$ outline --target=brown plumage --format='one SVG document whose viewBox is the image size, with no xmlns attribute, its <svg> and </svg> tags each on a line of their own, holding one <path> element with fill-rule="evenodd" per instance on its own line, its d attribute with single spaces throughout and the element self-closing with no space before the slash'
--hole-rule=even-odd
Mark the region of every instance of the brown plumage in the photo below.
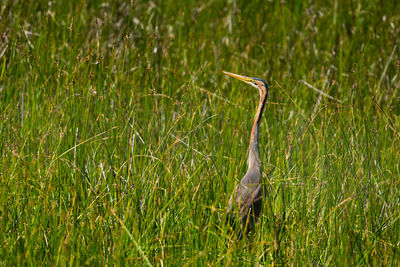
<svg viewBox="0 0 400 267">
<path fill-rule="evenodd" d="M 262 208 L 263 190 L 261 168 L 261 163 L 259 149 L 259 128 L 268 93 L 268 86 L 264 80 L 257 78 L 251 78 L 227 72 L 224 73 L 247 83 L 258 89 L 260 94 L 260 99 L 253 124 L 250 139 L 248 162 L 248 171 L 237 186 L 230 198 L 228 206 L 228 218 L 232 224 L 239 216 L 240 228 L 239 238 L 241 238 L 243 232 L 248 233 L 252 228 L 257 219 L 260 217 Z"/>
</svg>

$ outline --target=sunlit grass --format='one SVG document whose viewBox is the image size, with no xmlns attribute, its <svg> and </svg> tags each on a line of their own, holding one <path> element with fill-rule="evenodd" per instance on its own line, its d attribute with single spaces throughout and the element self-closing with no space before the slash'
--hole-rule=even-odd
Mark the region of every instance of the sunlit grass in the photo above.
<svg viewBox="0 0 400 267">
<path fill-rule="evenodd" d="M 395 1 L 326 2 L 232 1 L 123 1 L 110 3 L 101 1 L 10 1 L 4 2 L 0 9 L 0 153 L 0 214 L 1 236 L 0 262 L 4 265 L 91 265 L 119 264 L 192 265 L 294 264 L 299 265 L 395 265 L 399 262 L 400 202 L 400 97 L 399 93 L 400 7 Z M 271 88 L 261 128 L 260 147 L 267 193 L 262 218 L 249 238 L 238 242 L 225 223 L 225 212 L 230 193 L 246 172 L 248 138 L 259 95 L 253 88 L 223 76 L 222 70 L 265 79 Z"/>
</svg>

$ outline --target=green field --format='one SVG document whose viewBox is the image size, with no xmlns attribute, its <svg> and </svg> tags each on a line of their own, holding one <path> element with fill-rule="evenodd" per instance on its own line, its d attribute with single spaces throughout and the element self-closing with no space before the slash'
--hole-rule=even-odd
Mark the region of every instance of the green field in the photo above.
<svg viewBox="0 0 400 267">
<path fill-rule="evenodd" d="M 400 258 L 400 1 L 197 1 L 193 0 L 113 1 L 90 0 L 44 1 L 3 0 L 0 6 L 0 266 L 31 265 L 125 265 L 192 266 L 220 265 L 369 266 L 397 266 Z M 223 70 L 264 79 L 270 85 L 269 96 L 260 131 L 260 149 L 263 166 L 263 178 L 267 191 L 261 220 L 249 236 L 239 241 L 226 224 L 226 207 L 231 193 L 247 170 L 247 152 L 252 121 L 259 97 L 256 89 L 222 74 Z"/>
</svg>

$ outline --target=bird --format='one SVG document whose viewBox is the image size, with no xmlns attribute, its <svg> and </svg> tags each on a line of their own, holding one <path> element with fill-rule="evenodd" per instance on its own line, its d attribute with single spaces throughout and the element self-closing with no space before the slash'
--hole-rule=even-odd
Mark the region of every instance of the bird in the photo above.
<svg viewBox="0 0 400 267">
<path fill-rule="evenodd" d="M 259 129 L 263 112 L 266 104 L 266 100 L 268 96 L 268 85 L 263 79 L 252 77 L 248 77 L 224 71 L 223 73 L 232 77 L 240 80 L 254 87 L 259 90 L 260 99 L 253 123 L 250 138 L 248 158 L 248 169 L 246 173 L 234 190 L 229 200 L 227 212 L 229 222 L 233 224 L 237 219 L 240 224 L 239 239 L 241 239 L 244 233 L 248 234 L 254 226 L 255 222 L 259 219 L 262 209 L 263 191 L 260 154 L 259 149 Z"/>
</svg>

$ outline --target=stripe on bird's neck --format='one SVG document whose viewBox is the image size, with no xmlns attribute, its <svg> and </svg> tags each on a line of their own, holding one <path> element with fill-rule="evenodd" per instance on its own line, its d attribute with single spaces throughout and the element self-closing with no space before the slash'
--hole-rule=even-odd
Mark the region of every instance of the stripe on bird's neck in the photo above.
<svg viewBox="0 0 400 267">
<path fill-rule="evenodd" d="M 252 132 L 250 143 L 249 151 L 248 164 L 249 169 L 253 168 L 254 167 L 259 168 L 261 167 L 261 163 L 259 149 L 258 134 L 259 136 L 259 123 L 256 122 L 254 125 Z"/>
</svg>

